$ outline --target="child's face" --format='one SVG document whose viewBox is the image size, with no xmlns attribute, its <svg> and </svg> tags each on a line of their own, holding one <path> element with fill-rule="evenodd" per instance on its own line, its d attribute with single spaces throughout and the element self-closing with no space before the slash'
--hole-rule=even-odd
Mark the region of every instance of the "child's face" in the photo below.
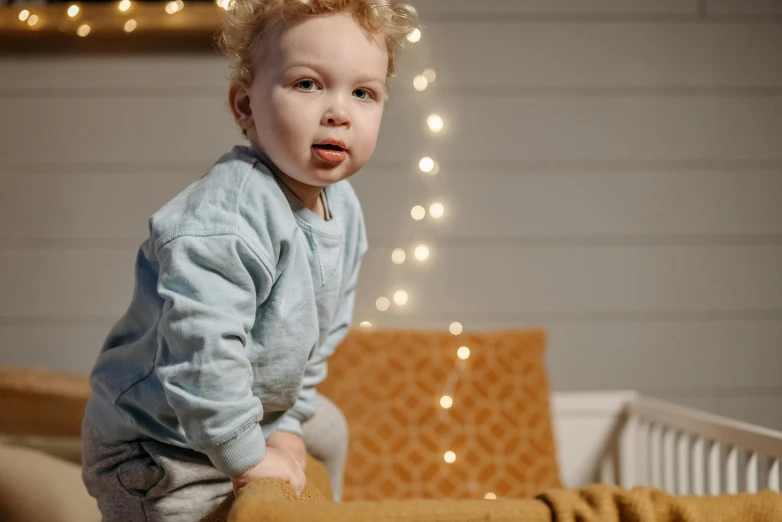
<svg viewBox="0 0 782 522">
<path fill-rule="evenodd" d="M 388 56 L 383 36 L 368 33 L 346 12 L 282 25 L 266 39 L 264 55 L 257 65 L 255 78 L 248 91 L 252 122 L 248 137 L 254 139 L 271 161 L 287 175 L 306 185 L 321 187 L 350 177 L 368 161 L 375 148 L 383 113 Z"/>
</svg>

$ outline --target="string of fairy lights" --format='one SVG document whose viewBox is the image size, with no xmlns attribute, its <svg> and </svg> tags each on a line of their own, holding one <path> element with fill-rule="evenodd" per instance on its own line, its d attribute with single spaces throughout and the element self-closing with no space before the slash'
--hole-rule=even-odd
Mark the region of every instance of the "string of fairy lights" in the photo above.
<svg viewBox="0 0 782 522">
<path fill-rule="evenodd" d="M 36 11 L 35 6 L 27 6 L 18 12 L 18 20 L 27 25 L 29 29 L 34 30 L 38 29 L 47 21 L 43 10 Z M 122 27 L 125 33 L 132 33 L 140 26 L 140 22 L 131 16 L 135 3 L 131 0 L 120 0 L 116 3 L 117 15 L 122 16 L 128 16 Z M 182 12 L 185 8 L 185 2 L 181 0 L 171 0 L 161 4 L 161 13 L 172 16 Z M 65 20 L 79 21 L 84 13 L 82 8 L 79 4 L 73 3 L 65 11 Z M 83 21 L 75 28 L 75 34 L 83 38 L 89 36 L 93 31 L 93 24 L 87 21 Z M 224 10 L 228 10 L 232 0 L 215 0 L 215 4 Z M 49 20 L 49 22 L 56 22 L 56 20 Z"/>
<path fill-rule="evenodd" d="M 449 412 L 456 404 L 456 393 L 459 382 L 469 368 L 468 361 L 472 355 L 468 346 L 461 346 L 456 350 L 454 367 L 447 377 L 439 400 L 440 414 L 450 420 Z M 413 220 L 422 222 L 427 216 L 427 205 L 429 218 L 439 220 L 445 216 L 446 208 L 442 202 L 435 200 L 426 205 L 418 204 L 411 209 L 410 214 Z M 387 312 L 393 304 L 402 308 L 408 304 L 410 296 L 405 289 L 398 289 L 393 292 L 391 299 L 386 296 L 378 297 L 374 305 L 379 312 Z M 427 68 L 413 78 L 413 88 L 419 92 L 425 91 L 437 78 L 436 70 Z M 425 156 L 418 161 L 418 168 L 423 175 L 436 176 L 440 170 L 440 164 L 430 156 Z M 445 121 L 441 115 L 433 113 L 426 116 L 426 128 L 435 136 L 445 129 Z M 432 253 L 431 247 L 424 243 L 418 243 L 412 247 L 412 256 L 420 263 L 428 262 Z M 395 248 L 391 253 L 391 261 L 396 265 L 403 265 L 408 259 L 408 252 L 403 248 Z M 449 326 L 449 333 L 457 337 L 463 333 L 463 325 L 459 322 L 452 322 Z M 446 464 L 456 463 L 457 456 L 454 450 L 448 450 L 443 453 L 443 459 Z M 417 43 L 422 39 L 421 29 L 416 29 L 407 36 L 408 42 Z M 493 500 L 497 498 L 496 493 L 488 492 L 483 495 L 486 500 Z M 367 320 L 360 324 L 361 329 L 370 329 L 374 326 Z"/>
</svg>

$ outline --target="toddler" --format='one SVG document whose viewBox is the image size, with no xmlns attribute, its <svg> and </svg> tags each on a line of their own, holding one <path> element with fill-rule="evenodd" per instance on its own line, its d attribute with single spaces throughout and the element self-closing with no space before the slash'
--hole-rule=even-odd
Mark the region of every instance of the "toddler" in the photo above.
<svg viewBox="0 0 782 522">
<path fill-rule="evenodd" d="M 387 79 L 395 72 L 395 59 L 405 37 L 418 25 L 414 8 L 381 0 L 233 0 L 220 40 L 221 48 L 233 61 L 228 105 L 249 146 L 237 146 L 217 160 L 209 172 L 170 201 L 150 218 L 148 235 L 136 256 L 134 293 L 128 309 L 110 331 L 90 376 L 92 391 L 83 423 L 83 479 L 106 521 L 196 521 L 228 495 L 256 478 L 275 477 L 289 482 L 299 493 L 303 487 L 307 451 L 324 461 L 339 499 L 348 433 L 340 411 L 315 390 L 327 375 L 327 361 L 351 325 L 357 279 L 367 244 L 361 207 L 347 179 L 363 167 L 374 151 L 387 95 Z"/>
</svg>

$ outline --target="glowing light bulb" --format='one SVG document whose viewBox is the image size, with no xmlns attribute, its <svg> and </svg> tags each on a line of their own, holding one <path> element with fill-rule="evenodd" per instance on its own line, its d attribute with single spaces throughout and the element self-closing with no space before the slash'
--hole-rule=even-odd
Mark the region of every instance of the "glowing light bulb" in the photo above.
<svg viewBox="0 0 782 522">
<path fill-rule="evenodd" d="M 230 6 L 230 1 L 232 0 L 216 0 L 217 5 L 225 10 L 228 10 Z"/>
<path fill-rule="evenodd" d="M 430 173 L 434 168 L 435 162 L 432 158 L 428 157 L 423 157 L 419 162 L 419 168 L 422 172 L 426 173 Z"/>
<path fill-rule="evenodd" d="M 407 40 L 413 43 L 420 41 L 422 35 L 421 30 L 417 28 L 407 35 Z"/>
<path fill-rule="evenodd" d="M 67 11 L 67 15 L 72 18 L 78 15 L 80 9 L 78 5 L 70 5 Z"/>
<path fill-rule="evenodd" d="M 489 492 L 485 494 L 484 499 L 491 500 L 496 500 L 497 498 L 496 494 L 492 493 L 493 492 Z"/>
<path fill-rule="evenodd" d="M 366 329 L 364 330 L 370 329 L 372 328 L 372 324 L 370 322 L 366 321 L 362 322 L 359 325 L 361 329 Z"/>
<path fill-rule="evenodd" d="M 443 409 L 447 409 L 451 408 L 453 404 L 453 400 L 451 397 L 447 396 L 443 396 L 440 400 L 440 404 Z"/>
<path fill-rule="evenodd" d="M 137 27 L 137 23 L 134 19 L 131 19 L 127 20 L 123 27 L 123 28 L 126 33 L 130 33 L 134 31 Z"/>
<path fill-rule="evenodd" d="M 404 263 L 406 259 L 406 254 L 404 250 L 400 248 L 393 250 L 391 258 L 394 264 L 400 265 Z"/>
<path fill-rule="evenodd" d="M 414 220 L 420 220 L 424 218 L 426 214 L 426 210 L 421 206 L 420 205 L 413 207 L 411 210 L 411 215 Z"/>
<path fill-rule="evenodd" d="M 445 462 L 450 464 L 455 462 L 456 458 L 456 454 L 452 451 L 448 451 L 444 454 L 444 458 Z"/>
<path fill-rule="evenodd" d="M 393 299 L 396 305 L 403 306 L 408 302 L 409 298 L 408 293 L 403 290 L 398 290 L 394 295 Z"/>
<path fill-rule="evenodd" d="M 433 83 L 436 79 L 437 76 L 435 70 L 431 68 L 427 68 L 422 72 L 422 76 L 430 83 Z"/>
<path fill-rule="evenodd" d="M 77 29 L 77 35 L 81 37 L 85 37 L 89 35 L 91 31 L 91 27 L 87 24 L 81 24 Z"/>
<path fill-rule="evenodd" d="M 423 91 L 427 88 L 429 83 L 427 79 L 423 76 L 419 75 L 414 78 L 413 83 L 414 88 L 418 91 Z"/>
<path fill-rule="evenodd" d="M 182 0 L 172 0 L 166 4 L 165 8 L 165 12 L 170 15 L 172 15 L 180 11 L 184 5 Z"/>
<path fill-rule="evenodd" d="M 118 5 L 118 9 L 123 12 L 127 12 L 131 7 L 131 0 L 121 0 Z"/>
<path fill-rule="evenodd" d="M 389 309 L 390 305 L 390 301 L 385 297 L 381 297 L 377 299 L 376 304 L 376 308 L 380 311 L 386 311 Z"/>
<path fill-rule="evenodd" d="M 444 126 L 444 122 L 440 116 L 436 114 L 431 114 L 427 119 L 427 124 L 430 130 L 435 133 L 438 133 L 442 131 Z"/>
<path fill-rule="evenodd" d="M 444 207 L 440 202 L 436 202 L 431 205 L 429 211 L 431 216 L 435 219 L 441 218 L 444 214 Z"/>
<path fill-rule="evenodd" d="M 465 346 L 461 346 L 457 351 L 457 355 L 459 359 L 463 360 L 467 360 L 470 356 L 471 352 L 469 348 Z"/>
<path fill-rule="evenodd" d="M 27 20 L 28 25 L 32 27 L 36 25 L 37 25 L 40 19 L 38 15 L 33 14 L 32 13 Z"/>
<path fill-rule="evenodd" d="M 429 248 L 425 245 L 418 245 L 415 249 L 414 253 L 415 257 L 418 261 L 426 261 L 430 254 Z"/>
<path fill-rule="evenodd" d="M 449 325 L 449 330 L 452 335 L 460 335 L 463 331 L 463 325 L 458 322 L 454 322 Z"/>
<path fill-rule="evenodd" d="M 24 9 L 19 13 L 18 17 L 20 21 L 25 21 L 29 19 L 30 13 L 28 10 Z"/>
</svg>

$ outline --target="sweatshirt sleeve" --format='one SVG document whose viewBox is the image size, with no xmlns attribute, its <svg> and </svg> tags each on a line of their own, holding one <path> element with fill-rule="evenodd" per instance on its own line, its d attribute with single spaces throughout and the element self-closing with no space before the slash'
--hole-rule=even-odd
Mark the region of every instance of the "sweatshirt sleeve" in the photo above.
<svg viewBox="0 0 782 522">
<path fill-rule="evenodd" d="M 284 415 L 278 428 L 281 431 L 291 432 L 302 436 L 302 424 L 311 418 L 315 412 L 314 398 L 317 386 L 327 378 L 327 361 L 347 335 L 350 329 L 353 317 L 355 301 L 355 292 L 358 281 L 363 257 L 368 248 L 362 220 L 360 228 L 359 238 L 356 243 L 356 253 L 353 257 L 354 261 L 348 278 L 342 289 L 343 294 L 333 320 L 328 336 L 324 342 L 316 351 L 306 365 L 300 393 L 294 406 Z"/>
<path fill-rule="evenodd" d="M 259 251 L 238 236 L 230 234 L 180 236 L 162 245 L 157 252 L 159 264 L 158 293 L 164 301 L 158 334 L 160 346 L 154 369 L 162 384 L 167 401 L 173 409 L 191 447 L 206 454 L 218 470 L 230 476 L 243 472 L 261 462 L 265 455 L 265 439 L 259 423 L 263 416 L 262 404 L 251 392 L 253 373 L 245 351 L 248 334 L 255 320 L 257 306 L 268 294 L 273 283 L 273 273 L 268 262 Z"/>
</svg>

